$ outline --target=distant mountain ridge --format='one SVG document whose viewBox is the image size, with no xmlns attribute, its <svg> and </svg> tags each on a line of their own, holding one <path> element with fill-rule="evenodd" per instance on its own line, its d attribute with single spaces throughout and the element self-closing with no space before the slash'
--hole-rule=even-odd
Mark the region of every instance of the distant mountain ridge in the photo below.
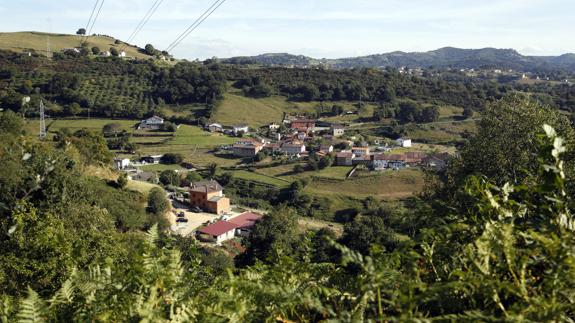
<svg viewBox="0 0 575 323">
<path fill-rule="evenodd" d="M 253 63 L 270 66 L 292 66 L 299 67 L 319 65 L 325 65 L 334 68 L 344 68 L 365 67 L 376 68 L 391 67 L 426 68 L 432 66 L 440 68 L 488 68 L 511 69 L 525 71 L 534 71 L 564 69 L 575 72 L 575 54 L 564 54 L 560 56 L 525 56 L 512 49 L 485 48 L 481 49 L 463 49 L 451 47 L 446 47 L 426 52 L 403 52 L 399 51 L 387 53 L 364 56 L 333 59 L 318 59 L 302 55 L 294 55 L 286 53 L 271 53 L 254 56 L 240 56 L 222 60 L 227 63 L 244 64 Z"/>
</svg>

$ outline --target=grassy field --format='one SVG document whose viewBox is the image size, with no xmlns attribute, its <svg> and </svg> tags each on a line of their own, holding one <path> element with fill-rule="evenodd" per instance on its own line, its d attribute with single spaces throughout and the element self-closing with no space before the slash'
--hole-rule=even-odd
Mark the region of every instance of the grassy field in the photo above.
<svg viewBox="0 0 575 323">
<path fill-rule="evenodd" d="M 254 181 L 279 187 L 283 187 L 288 186 L 291 182 L 287 180 L 275 177 L 268 176 L 254 172 L 243 170 L 236 171 L 231 171 L 234 177 L 247 180 Z"/>
<path fill-rule="evenodd" d="M 222 134 L 216 134 L 207 132 L 198 127 L 194 126 L 186 125 L 182 125 L 177 131 L 173 140 L 171 140 L 167 143 L 170 145 L 191 145 L 196 146 L 196 144 L 198 148 L 207 148 L 216 147 L 222 145 L 231 144 L 237 141 L 237 138 L 228 137 Z"/>
<path fill-rule="evenodd" d="M 410 196 L 422 190 L 424 182 L 423 173 L 417 169 L 404 169 L 397 171 L 387 171 L 380 174 L 375 174 L 372 176 L 361 176 L 357 178 L 351 178 L 347 180 L 327 180 L 315 179 L 306 187 L 306 191 L 312 194 L 317 194 L 327 196 L 348 196 L 358 198 L 364 198 L 370 196 L 388 200 L 393 200 Z"/>
<path fill-rule="evenodd" d="M 139 122 L 135 120 L 123 120 L 101 119 L 51 119 L 47 118 L 46 123 L 47 131 L 52 134 L 57 132 L 60 128 L 68 128 L 73 132 L 84 128 L 95 131 L 101 131 L 104 125 L 111 123 L 116 123 L 120 124 L 122 129 L 132 133 L 135 129 L 135 125 Z M 26 132 L 31 135 L 36 135 L 39 131 L 39 119 L 30 119 L 26 121 L 25 128 Z"/>
<path fill-rule="evenodd" d="M 10 50 L 18 52 L 22 52 L 32 50 L 45 56 L 48 37 L 50 41 L 50 47 L 53 52 L 59 52 L 65 48 L 72 48 L 80 46 L 81 37 L 79 35 L 65 34 L 53 34 L 38 32 L 10 32 L 6 33 L 0 33 L 0 49 Z M 99 47 L 102 51 L 107 50 L 113 47 L 119 50 L 123 45 L 123 43 L 115 44 L 115 39 L 107 36 L 89 36 L 87 39 L 88 48 Z M 126 46 L 125 50 L 128 57 L 134 57 L 142 59 L 150 58 L 150 56 L 139 52 L 138 48 L 131 46 Z"/>
</svg>

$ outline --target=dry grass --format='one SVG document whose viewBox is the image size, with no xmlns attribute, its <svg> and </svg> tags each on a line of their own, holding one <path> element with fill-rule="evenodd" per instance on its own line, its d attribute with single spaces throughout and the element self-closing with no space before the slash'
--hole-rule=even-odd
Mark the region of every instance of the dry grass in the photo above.
<svg viewBox="0 0 575 323">
<path fill-rule="evenodd" d="M 51 52 L 59 52 L 65 48 L 72 48 L 80 46 L 81 37 L 79 35 L 65 34 L 53 34 L 37 32 L 11 32 L 7 33 L 0 33 L 0 49 L 10 50 L 18 52 L 23 52 L 31 49 L 45 56 L 48 37 L 49 35 Z M 115 39 L 107 36 L 89 36 L 87 39 L 88 48 L 99 47 L 101 51 L 108 50 L 113 47 L 119 50 L 124 44 L 115 44 Z M 137 47 L 127 46 L 125 50 L 128 57 L 135 57 L 141 59 L 146 59 L 151 57 L 139 52 Z"/>
</svg>

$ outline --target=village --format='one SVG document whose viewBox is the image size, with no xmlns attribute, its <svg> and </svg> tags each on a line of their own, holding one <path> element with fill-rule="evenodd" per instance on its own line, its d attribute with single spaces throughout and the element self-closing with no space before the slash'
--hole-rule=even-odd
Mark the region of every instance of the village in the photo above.
<svg viewBox="0 0 575 323">
<path fill-rule="evenodd" d="M 439 153 L 428 153 L 418 150 L 410 138 L 402 137 L 384 142 L 358 142 L 354 136 L 347 136 L 345 124 L 327 122 L 295 116 L 285 116 L 284 120 L 256 129 L 251 128 L 246 124 L 241 124 L 225 126 L 217 123 L 209 123 L 202 128 L 205 133 L 230 138 L 230 144 L 222 145 L 217 149 L 238 160 L 238 168 L 253 166 L 254 160 L 281 158 L 286 162 L 298 165 L 311 159 L 328 160 L 324 167 L 345 167 L 345 178 L 351 178 L 356 171 L 371 172 L 375 175 L 382 172 L 395 172 L 406 168 L 440 170 L 445 167 L 451 155 L 445 152 Z M 233 201 L 224 194 L 224 188 L 215 178 L 206 178 L 190 182 L 188 187 L 180 188 L 166 194 L 172 202 L 172 210 L 168 216 L 171 231 L 175 234 L 194 237 L 203 243 L 221 245 L 227 241 L 238 239 L 249 236 L 251 227 L 264 216 L 266 210 L 255 210 L 242 207 L 240 201 Z M 114 160 L 115 169 L 126 173 L 131 180 L 158 184 L 158 174 L 152 171 L 142 171 L 141 168 L 163 164 L 166 154 L 154 154 L 135 158 L 119 157 Z M 164 128 L 167 121 L 159 116 L 153 116 L 139 122 L 138 130 L 153 132 Z M 188 172 L 194 172 L 198 170 L 195 164 L 181 162 Z"/>
</svg>

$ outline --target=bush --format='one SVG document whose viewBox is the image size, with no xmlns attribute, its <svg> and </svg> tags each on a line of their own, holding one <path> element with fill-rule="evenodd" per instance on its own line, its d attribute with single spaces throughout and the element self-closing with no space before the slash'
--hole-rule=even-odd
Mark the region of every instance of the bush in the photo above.
<svg viewBox="0 0 575 323">
<path fill-rule="evenodd" d="M 160 162 L 163 164 L 178 164 L 182 163 L 183 159 L 183 157 L 181 154 L 175 153 L 166 153 L 161 157 Z"/>
<path fill-rule="evenodd" d="M 169 201 L 166 196 L 165 191 L 159 188 L 153 188 L 150 192 L 148 199 L 148 212 L 158 215 L 165 213 L 169 208 Z"/>
</svg>

